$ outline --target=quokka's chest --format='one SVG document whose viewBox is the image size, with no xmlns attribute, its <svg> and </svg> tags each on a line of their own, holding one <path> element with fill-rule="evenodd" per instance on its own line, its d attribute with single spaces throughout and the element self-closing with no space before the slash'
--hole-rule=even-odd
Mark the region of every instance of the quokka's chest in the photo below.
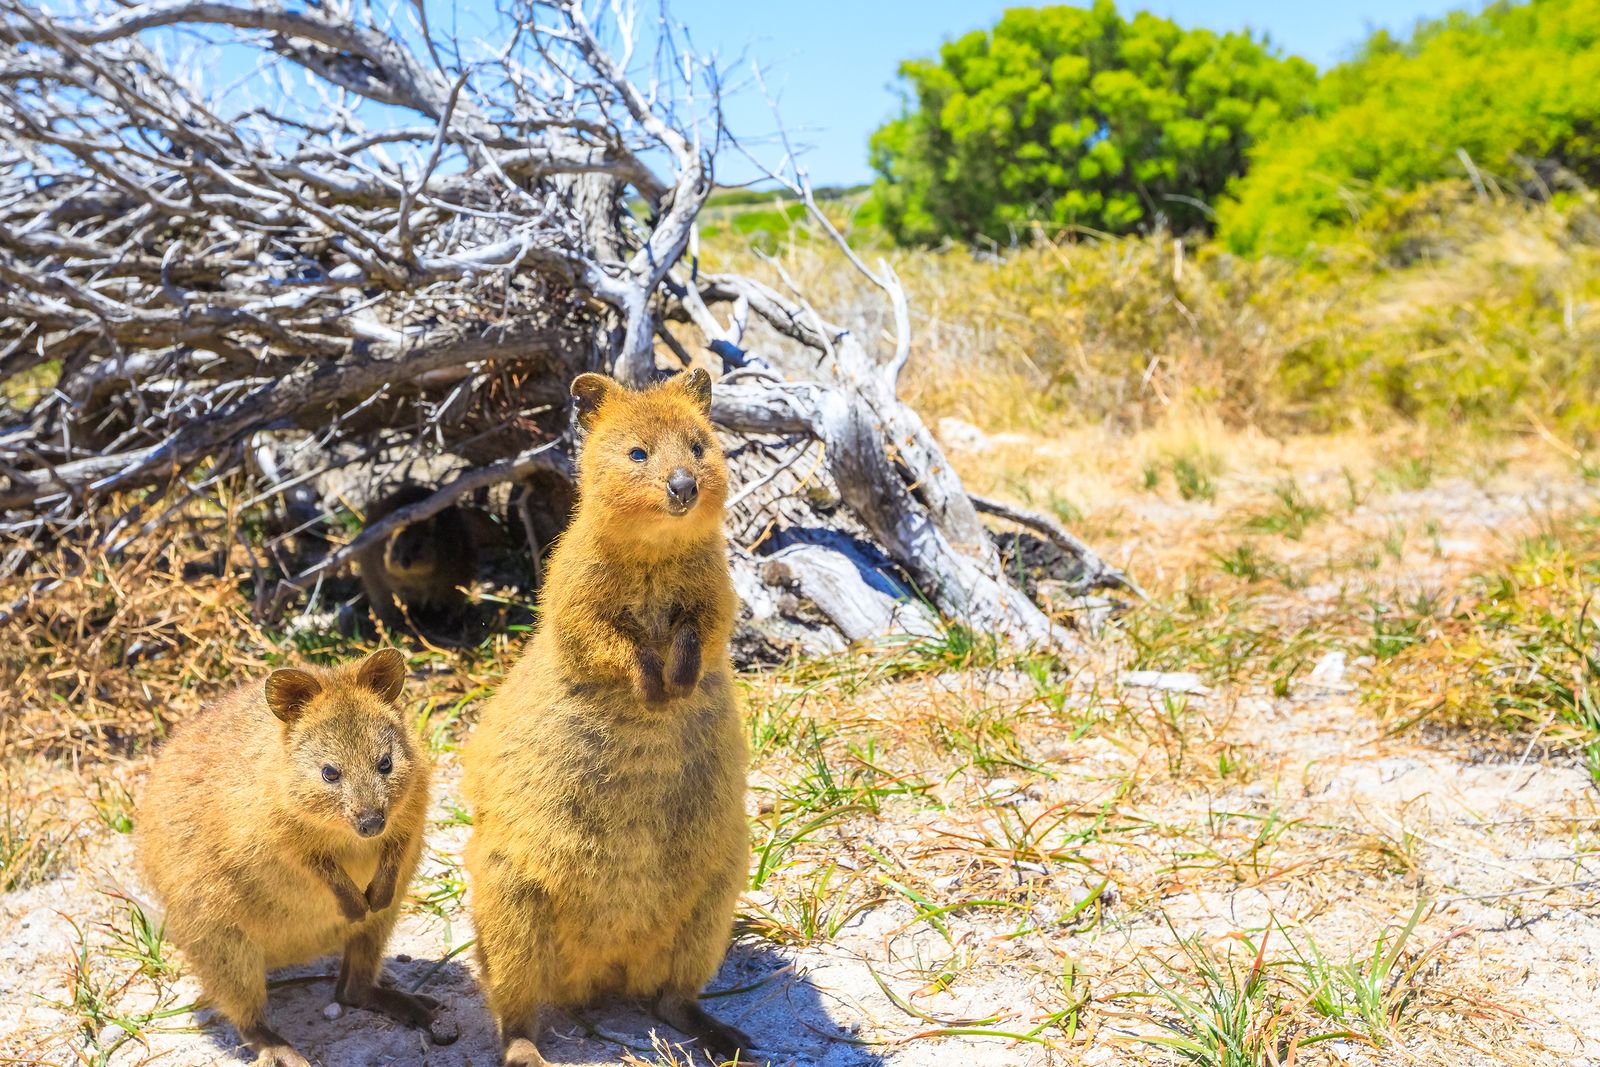
<svg viewBox="0 0 1600 1067">
<path fill-rule="evenodd" d="M 620 629 L 650 643 L 661 643 L 669 640 L 675 624 L 691 610 L 687 598 L 674 588 L 663 587 L 658 589 L 647 589 L 643 595 L 619 599 L 612 607 Z"/>
<path fill-rule="evenodd" d="M 608 572 L 605 595 L 595 598 L 594 605 L 603 611 L 610 611 L 650 636 L 664 636 L 676 622 L 686 617 L 701 614 L 709 608 L 714 598 L 711 586 L 701 569 L 665 564 L 657 566 L 636 566 Z"/>
</svg>

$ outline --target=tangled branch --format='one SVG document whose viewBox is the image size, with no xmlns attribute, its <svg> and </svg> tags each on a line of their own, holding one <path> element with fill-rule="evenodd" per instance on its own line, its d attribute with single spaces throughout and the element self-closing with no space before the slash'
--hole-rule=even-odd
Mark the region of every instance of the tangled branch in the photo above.
<svg viewBox="0 0 1600 1067">
<path fill-rule="evenodd" d="M 344 565 L 366 543 L 492 483 L 567 472 L 571 443 L 559 418 L 567 380 L 581 370 L 606 370 L 635 385 L 652 380 L 661 364 L 721 360 L 713 417 L 731 436 L 821 442 L 817 455 L 845 508 L 837 515 L 788 502 L 794 536 L 813 527 L 871 542 L 941 611 L 1027 643 L 1062 643 L 1064 633 L 1009 581 L 978 510 L 921 420 L 897 398 L 897 380 L 912 351 L 906 296 L 888 263 L 869 269 L 822 214 L 798 168 L 767 171 L 799 197 L 854 267 L 890 301 L 897 334 L 892 353 L 876 353 L 804 300 L 747 277 L 704 273 L 685 258 L 723 137 L 718 67 L 693 53 L 663 16 L 650 60 L 634 61 L 634 14 L 618 0 L 593 17 L 578 0 L 507 0 L 494 42 L 463 43 L 434 32 L 423 0 L 381 16 L 357 0 L 329 0 L 294 11 L 273 0 L 157 0 L 60 17 L 24 0 L 0 0 L 0 528 L 17 537 L 61 536 L 113 499 L 124 509 L 99 530 L 102 546 L 157 527 L 224 477 L 247 476 L 250 501 L 288 492 L 311 475 L 261 459 L 281 437 L 325 471 L 392 453 L 459 460 L 426 501 L 395 513 L 288 581 L 293 590 Z M 256 58 L 244 86 L 214 91 L 180 61 L 195 40 Z M 777 509 L 800 450 L 759 449 L 740 507 Z M 1090 584 L 1126 582 L 1062 530 L 1053 540 L 1082 558 Z M 692 353 L 667 322 L 692 323 L 708 351 Z M 812 352 L 804 366 L 761 343 Z M 9 553 L 0 568 L 25 566 L 26 554 Z"/>
</svg>

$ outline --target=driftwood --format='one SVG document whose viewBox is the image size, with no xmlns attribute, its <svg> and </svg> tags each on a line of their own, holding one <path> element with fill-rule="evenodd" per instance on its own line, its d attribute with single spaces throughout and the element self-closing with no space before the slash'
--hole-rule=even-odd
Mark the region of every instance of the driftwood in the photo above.
<svg viewBox="0 0 1600 1067">
<path fill-rule="evenodd" d="M 463 42 L 441 33 L 422 1 L 382 12 L 345 0 L 289 8 L 269 0 L 159 0 L 56 15 L 22 0 L 0 0 L 0 385 L 0 528 L 19 541 L 85 536 L 114 549 L 174 518 L 224 479 L 246 479 L 252 501 L 280 500 L 373 457 L 451 452 L 467 464 L 427 499 L 280 579 L 280 603 L 344 566 L 367 540 L 495 482 L 571 478 L 564 386 L 577 372 L 600 369 L 637 384 L 696 360 L 720 374 L 712 414 L 736 458 L 735 517 L 761 535 L 733 552 L 752 617 L 770 620 L 775 644 L 827 647 L 883 627 L 926 631 L 936 612 L 1024 647 L 1071 640 L 1008 579 L 980 509 L 1028 525 L 1040 518 L 973 501 L 920 418 L 896 397 L 897 380 L 911 353 L 911 313 L 892 269 L 867 267 L 831 229 L 793 166 L 777 172 L 892 308 L 894 346 L 878 353 L 797 296 L 746 277 L 702 273 L 687 252 L 723 134 L 718 105 L 724 76 L 663 18 L 648 35 L 636 34 L 631 10 L 614 4 L 597 23 L 580 3 L 517 3 L 502 12 L 496 40 Z M 183 62 L 197 41 L 225 44 L 260 61 L 247 90 L 211 91 Z M 1045 534 L 1080 560 L 1084 588 L 1129 583 L 1058 526 Z M 292 442 L 293 465 L 259 459 L 267 441 Z M 0 567 L 25 571 L 29 553 L 8 552 Z M 641 36 L 654 42 L 648 60 L 632 52 Z"/>
</svg>

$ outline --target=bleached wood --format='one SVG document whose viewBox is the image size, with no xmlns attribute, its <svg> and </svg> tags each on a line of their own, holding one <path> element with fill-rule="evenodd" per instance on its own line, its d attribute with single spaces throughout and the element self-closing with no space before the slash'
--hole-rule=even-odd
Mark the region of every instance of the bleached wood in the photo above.
<svg viewBox="0 0 1600 1067">
<path fill-rule="evenodd" d="M 712 417 L 728 436 L 819 443 L 762 450 L 739 506 L 765 500 L 767 551 L 780 522 L 870 539 L 945 617 L 1005 636 L 1015 647 L 1072 643 L 1008 578 L 988 530 L 936 440 L 896 391 L 911 354 L 912 310 L 888 261 L 869 268 L 821 212 L 801 171 L 772 172 L 802 200 L 847 262 L 885 295 L 896 329 L 891 348 L 878 353 L 797 295 L 747 277 L 706 274 L 685 257 L 713 182 L 712 150 L 720 140 L 720 72 L 675 37 L 644 88 L 628 48 L 606 47 L 630 17 L 609 28 L 574 0 L 527 4 L 468 56 L 457 42 L 425 39 L 367 8 L 338 2 L 290 7 L 273 0 L 184 0 L 46 9 L 28 0 L 0 0 L 0 382 L 47 380 L 0 430 L 0 530 L 41 541 L 98 525 L 112 546 L 168 520 L 179 502 L 233 477 L 246 480 L 243 498 L 271 496 L 274 481 L 246 460 L 259 433 L 298 435 L 319 457 L 356 456 L 378 430 L 423 453 L 451 450 L 477 464 L 422 503 L 392 516 L 289 580 L 292 591 L 341 568 L 362 544 L 486 484 L 567 469 L 573 443 L 556 420 L 534 416 L 561 404 L 572 375 L 596 368 L 641 385 L 685 355 L 729 371 L 715 387 Z M 198 30 L 269 57 L 309 85 L 321 107 L 267 101 L 227 115 L 155 47 L 160 32 Z M 848 551 L 791 544 L 777 553 L 794 587 L 773 601 L 809 597 L 833 644 L 915 617 L 856 594 Z M 817 355 L 803 376 L 748 348 L 755 321 Z M 833 503 L 772 496 L 819 464 L 837 495 Z M 696 325 L 710 351 L 655 345 L 670 319 Z M 1069 535 L 1053 538 L 1101 582 L 1126 581 Z M 389 108 L 377 126 L 361 120 L 361 101 Z M 768 557 L 739 564 L 749 580 Z"/>
</svg>

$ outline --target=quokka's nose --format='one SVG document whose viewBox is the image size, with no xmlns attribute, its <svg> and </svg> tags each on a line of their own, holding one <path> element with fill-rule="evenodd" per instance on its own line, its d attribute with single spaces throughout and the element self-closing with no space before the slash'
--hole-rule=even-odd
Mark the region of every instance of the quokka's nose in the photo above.
<svg viewBox="0 0 1600 1067">
<path fill-rule="evenodd" d="M 694 475 L 685 468 L 678 468 L 669 475 L 667 482 L 667 492 L 670 500 L 678 506 L 686 508 L 693 504 L 698 494 L 698 484 Z"/>
<path fill-rule="evenodd" d="M 386 825 L 386 818 L 383 812 L 377 811 L 369 811 L 363 813 L 358 817 L 357 824 L 358 833 L 363 837 L 373 837 L 383 832 Z"/>
</svg>

